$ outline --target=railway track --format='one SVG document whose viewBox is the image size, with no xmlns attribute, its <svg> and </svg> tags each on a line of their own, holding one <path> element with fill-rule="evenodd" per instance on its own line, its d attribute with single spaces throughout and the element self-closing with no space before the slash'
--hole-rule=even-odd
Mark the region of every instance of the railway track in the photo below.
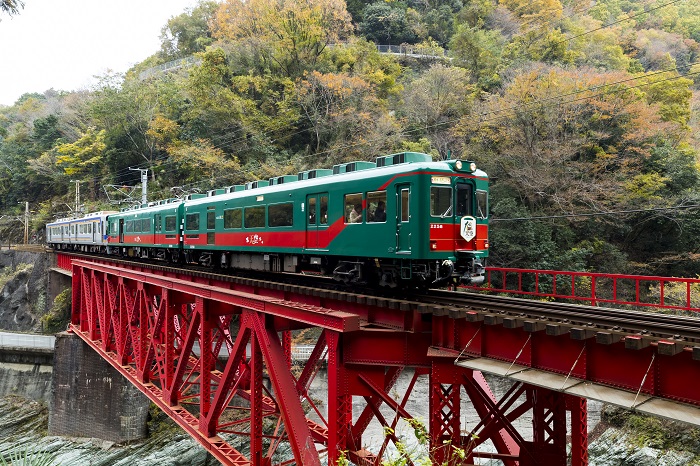
<svg viewBox="0 0 700 466">
<path fill-rule="evenodd" d="M 508 328 L 522 328 L 528 332 L 544 331 L 553 336 L 569 333 L 572 338 L 580 340 L 594 338 L 600 343 L 607 344 L 616 343 L 624 338 L 626 346 L 636 349 L 664 340 L 681 346 L 694 346 L 700 343 L 700 319 L 687 316 L 589 306 L 558 302 L 548 302 L 518 298 L 453 291 L 437 290 L 411 295 L 404 293 L 401 297 L 372 289 L 350 290 L 334 281 L 324 277 L 289 274 L 262 275 L 257 273 L 247 273 L 243 275 L 224 274 L 201 268 L 182 268 L 142 261 L 136 261 L 79 253 L 65 253 L 77 258 L 104 261 L 129 267 L 136 265 L 150 270 L 201 277 L 221 282 L 227 282 L 314 296 L 330 300 L 355 302 L 366 305 L 474 321 L 482 321 L 486 325 L 502 325 Z"/>
<path fill-rule="evenodd" d="M 452 317 L 473 320 L 483 320 L 485 324 L 494 325 L 499 324 L 511 328 L 523 327 L 527 331 L 536 331 L 545 330 L 548 334 L 556 336 L 568 332 L 574 339 L 584 339 L 594 337 L 601 343 L 611 344 L 629 336 L 644 339 L 635 343 L 645 345 L 662 339 L 680 343 L 695 344 L 700 342 L 700 318 L 644 311 L 638 311 L 581 305 L 558 302 L 548 302 L 501 296 L 433 290 L 429 294 L 415 297 L 422 304 L 447 308 Z"/>
</svg>

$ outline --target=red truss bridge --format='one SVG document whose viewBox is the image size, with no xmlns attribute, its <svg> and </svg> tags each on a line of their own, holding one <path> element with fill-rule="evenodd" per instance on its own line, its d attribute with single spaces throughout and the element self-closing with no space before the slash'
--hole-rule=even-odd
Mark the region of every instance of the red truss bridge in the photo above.
<svg viewBox="0 0 700 466">
<path fill-rule="evenodd" d="M 426 424 L 432 463 L 471 464 L 479 458 L 500 459 L 507 466 L 567 465 L 567 434 L 571 440 L 570 465 L 587 465 L 587 398 L 610 402 L 636 410 L 696 423 L 700 417 L 700 329 L 692 318 L 633 313 L 565 303 L 536 303 L 527 300 L 491 301 L 489 296 L 449 304 L 456 293 L 438 293 L 433 300 L 408 301 L 195 273 L 158 267 L 79 258 L 58 254 L 59 267 L 72 271 L 73 299 L 71 329 L 224 464 L 262 466 L 292 464 L 307 466 L 336 463 L 341 456 L 358 465 L 377 465 L 398 440 L 396 424 L 416 418 L 406 407 L 417 386 L 427 379 L 429 414 Z M 493 270 L 488 290 L 528 293 L 537 288 L 521 286 L 536 280 L 542 294 L 561 295 L 572 302 L 586 287 L 590 304 L 641 304 L 645 299 L 662 296 L 659 304 L 692 311 L 697 280 L 669 286 L 671 279 L 656 277 L 652 287 L 630 276 L 590 278 L 576 292 L 581 276 L 561 278 L 559 272 Z M 321 333 L 308 361 L 300 370 L 291 370 L 291 332 L 312 327 Z M 307 393 L 312 379 L 327 359 L 327 406 L 316 403 Z M 382 445 L 373 451 L 364 448 L 363 435 L 373 420 L 386 427 Z M 506 376 L 514 383 L 498 400 L 483 372 Z M 464 426 L 463 400 L 470 400 L 480 420 L 474 426 Z M 526 434 L 518 431 L 516 421 L 526 414 L 532 418 L 532 431 Z M 404 371 L 413 375 L 407 388 L 397 393 L 396 381 Z M 678 298 L 678 289 L 687 289 L 688 298 Z M 647 320 L 636 319 L 641 315 L 656 316 Z M 540 274 L 535 280 L 525 272 Z"/>
</svg>

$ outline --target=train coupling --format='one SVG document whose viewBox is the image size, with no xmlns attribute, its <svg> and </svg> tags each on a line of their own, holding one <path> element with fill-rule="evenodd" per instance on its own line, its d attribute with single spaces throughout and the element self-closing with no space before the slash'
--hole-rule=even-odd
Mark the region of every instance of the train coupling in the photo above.
<svg viewBox="0 0 700 466">
<path fill-rule="evenodd" d="M 465 285 L 475 286 L 479 286 L 483 284 L 485 280 L 485 270 L 481 262 L 477 260 L 474 260 L 471 268 L 460 277 L 460 282 Z"/>
</svg>

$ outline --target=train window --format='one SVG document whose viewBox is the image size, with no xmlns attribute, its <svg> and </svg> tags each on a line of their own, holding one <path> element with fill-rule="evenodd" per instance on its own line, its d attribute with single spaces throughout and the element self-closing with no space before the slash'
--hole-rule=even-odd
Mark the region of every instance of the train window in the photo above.
<svg viewBox="0 0 700 466">
<path fill-rule="evenodd" d="M 285 203 L 283 204 L 268 205 L 268 225 L 271 227 L 293 226 L 293 203 Z"/>
<path fill-rule="evenodd" d="M 265 206 L 255 206 L 255 207 L 244 208 L 244 222 L 245 228 L 265 228 Z"/>
<path fill-rule="evenodd" d="M 127 220 L 125 223 L 125 232 L 128 233 L 132 233 L 133 231 L 133 220 Z"/>
<path fill-rule="evenodd" d="M 367 205 L 368 217 L 367 221 L 375 223 L 386 222 L 386 191 L 378 191 L 376 192 L 371 192 L 367 193 Z"/>
<path fill-rule="evenodd" d="M 361 223 L 363 219 L 362 198 L 362 193 L 357 193 L 355 194 L 349 194 L 345 195 L 345 219 L 346 223 Z"/>
<path fill-rule="evenodd" d="M 321 196 L 320 199 L 320 213 L 319 224 L 323 225 L 327 225 L 328 223 L 328 196 Z"/>
<path fill-rule="evenodd" d="M 207 229 L 211 230 L 215 229 L 215 211 L 211 210 L 207 210 Z"/>
<path fill-rule="evenodd" d="M 401 189 L 401 222 L 407 222 L 410 220 L 409 197 L 409 189 Z"/>
<path fill-rule="evenodd" d="M 430 212 L 432 216 L 438 216 L 442 218 L 452 215 L 452 187 L 436 186 L 431 186 L 430 195 L 430 204 L 431 208 Z"/>
<path fill-rule="evenodd" d="M 477 217 L 482 218 L 487 218 L 488 214 L 488 196 L 486 191 L 478 190 L 476 191 L 477 211 Z"/>
<path fill-rule="evenodd" d="M 141 231 L 144 232 L 150 232 L 151 223 L 150 219 L 142 219 L 141 222 Z"/>
<path fill-rule="evenodd" d="M 456 214 L 459 216 L 472 216 L 472 208 L 473 188 L 471 184 L 459 183 L 461 184 L 457 184 L 456 209 Z"/>
<path fill-rule="evenodd" d="M 176 216 L 166 216 L 165 219 L 165 231 L 176 231 L 177 224 L 176 220 Z"/>
<path fill-rule="evenodd" d="M 315 225 L 316 223 L 316 197 L 309 197 L 308 200 L 308 224 L 311 225 Z"/>
<path fill-rule="evenodd" d="M 199 217 L 200 217 L 199 213 L 195 213 L 191 214 L 187 214 L 185 220 L 185 230 L 191 231 L 195 231 L 199 230 Z"/>
<path fill-rule="evenodd" d="M 161 214 L 157 214 L 154 216 L 155 226 L 155 231 L 156 231 L 160 232 L 162 229 L 162 216 Z"/>
<path fill-rule="evenodd" d="M 238 228 L 242 228 L 242 209 L 238 208 L 234 209 L 229 209 L 224 211 L 224 228 L 227 229 Z"/>
</svg>

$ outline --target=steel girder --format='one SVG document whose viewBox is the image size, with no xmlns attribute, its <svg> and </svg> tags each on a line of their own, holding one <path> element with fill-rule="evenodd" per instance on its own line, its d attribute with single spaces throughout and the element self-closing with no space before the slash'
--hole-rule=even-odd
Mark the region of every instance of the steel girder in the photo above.
<svg viewBox="0 0 700 466">
<path fill-rule="evenodd" d="M 447 330 L 439 318 L 419 315 L 416 311 L 387 310 L 375 305 L 344 303 L 332 311 L 311 297 L 285 300 L 286 294 L 268 290 L 234 289 L 233 285 L 168 276 L 83 261 L 73 261 L 73 309 L 71 329 L 114 366 L 221 462 L 228 465 L 319 464 L 324 453 L 332 465 L 343 455 L 357 465 L 378 465 L 389 447 L 400 440 L 393 432 L 401 419 L 413 424 L 414 416 L 406 407 L 416 385 L 427 377 L 430 397 L 429 434 L 432 459 L 463 465 L 478 457 L 500 458 L 507 464 L 556 464 L 527 462 L 533 449 L 548 445 L 553 460 L 565 455 L 562 409 L 569 409 L 577 422 L 572 428 L 582 459 L 585 453 L 585 402 L 525 384 L 516 384 L 498 401 L 479 371 L 454 366 L 455 353 L 450 345 L 439 345 L 441 339 L 459 342 L 459 324 Z M 295 378 L 290 368 L 290 329 L 321 327 L 322 333 L 310 358 Z M 307 389 L 326 355 L 328 368 L 328 406 L 326 411 L 311 400 Z M 387 434 L 377 452 L 366 451 L 362 438 L 371 421 L 383 425 Z M 527 443 L 512 422 L 530 410 L 535 414 L 533 421 L 539 436 Z M 467 434 L 460 418 L 460 404 L 467 396 L 482 420 Z M 408 367 L 414 372 L 407 389 L 396 393 L 397 378 Z M 244 453 L 233 447 L 233 437 L 247 438 L 248 452 Z M 495 446 L 496 454 L 476 451 L 488 440 Z M 293 460 L 275 453 L 281 444 L 287 445 Z M 365 401 L 358 416 L 353 420 L 353 401 Z M 273 388 L 268 389 L 264 382 L 267 375 Z M 305 414 L 302 402 L 311 406 Z M 574 465 L 587 464 L 574 458 Z"/>
</svg>

